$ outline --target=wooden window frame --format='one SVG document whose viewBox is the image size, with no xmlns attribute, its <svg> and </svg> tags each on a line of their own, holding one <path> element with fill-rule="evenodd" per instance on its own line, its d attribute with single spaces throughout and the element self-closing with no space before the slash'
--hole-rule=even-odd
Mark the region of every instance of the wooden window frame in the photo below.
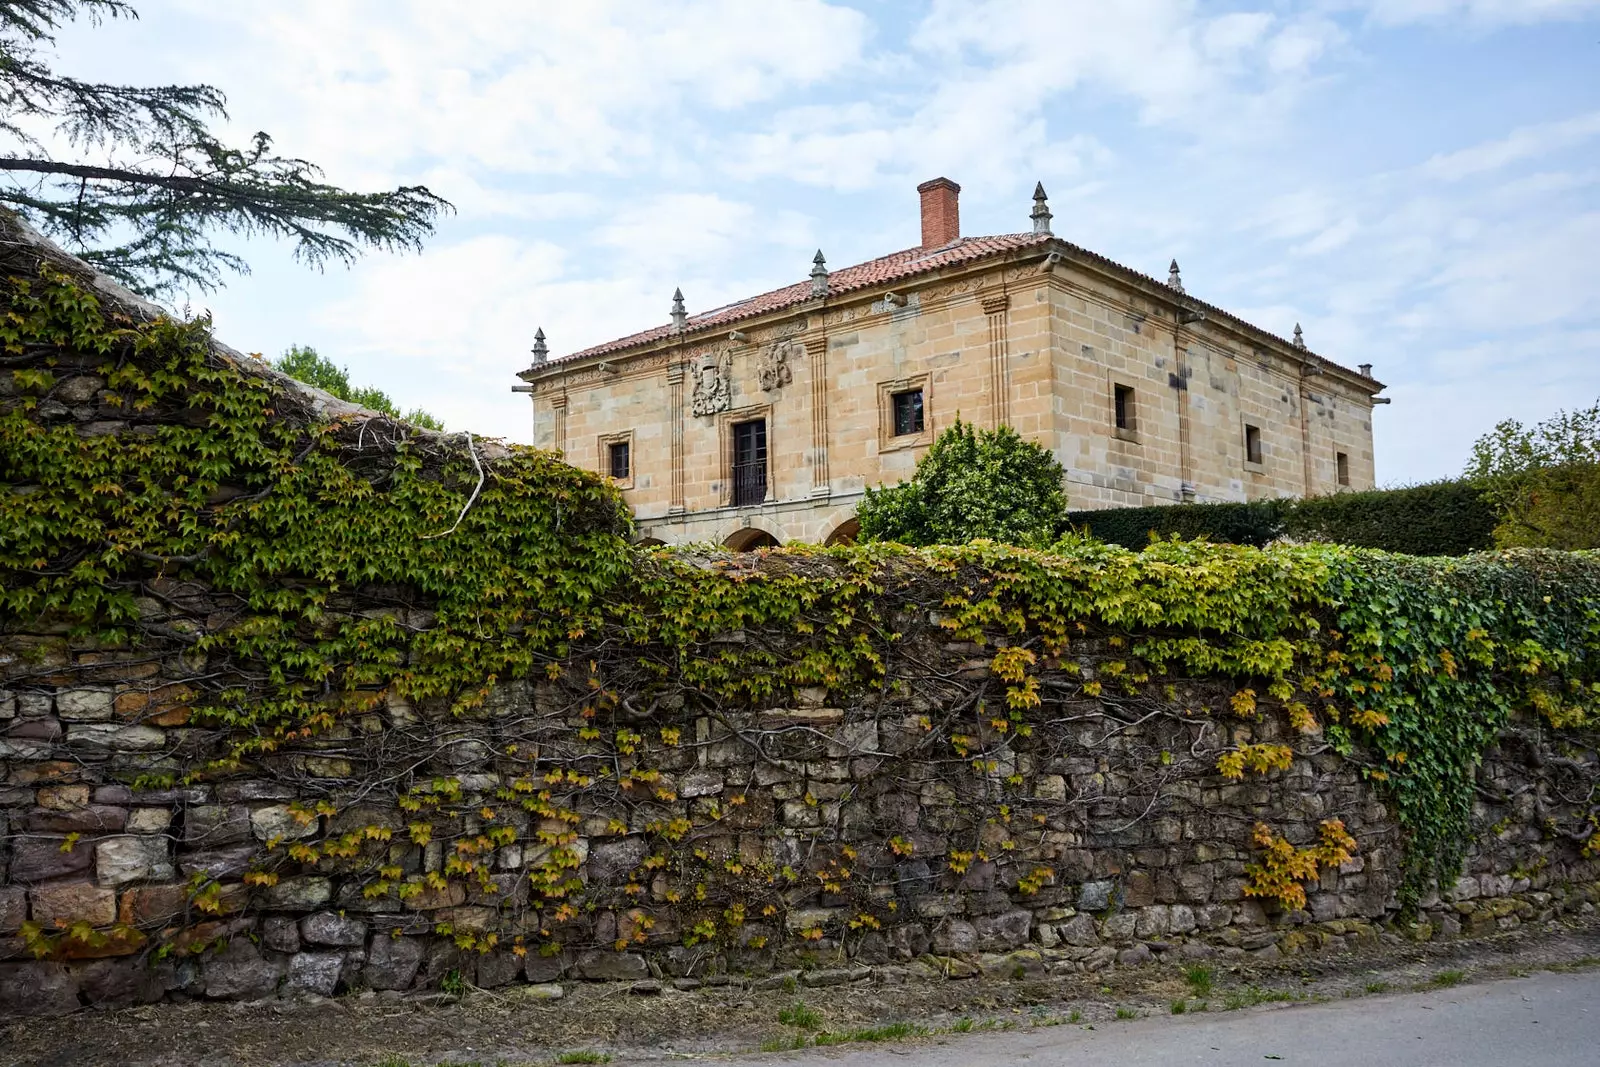
<svg viewBox="0 0 1600 1067">
<path fill-rule="evenodd" d="M 772 404 L 748 406 L 719 413 L 717 420 L 719 489 L 718 496 L 724 507 L 734 508 L 733 457 L 733 425 L 762 419 L 766 425 L 766 492 L 763 504 L 776 502 L 775 456 L 776 452 L 776 436 Z M 741 509 L 760 505 L 740 505 Z"/>
<path fill-rule="evenodd" d="M 630 429 L 625 431 L 598 435 L 597 444 L 597 468 L 600 473 L 609 477 L 611 469 L 610 456 L 610 447 L 615 444 L 627 444 L 629 451 L 629 473 L 626 479 L 612 479 L 613 483 L 620 488 L 626 490 L 634 488 L 638 465 L 638 453 L 634 445 L 634 431 Z"/>
<path fill-rule="evenodd" d="M 931 375 L 925 373 L 895 379 L 878 383 L 879 434 L 879 453 L 928 446 L 933 440 L 936 432 L 931 387 Z M 894 395 L 916 391 L 922 392 L 923 429 L 920 433 L 901 435 L 895 434 Z"/>
<path fill-rule="evenodd" d="M 1110 409 L 1112 436 L 1117 439 L 1133 443 L 1140 443 L 1138 410 L 1139 404 L 1139 390 L 1134 386 L 1111 377 L 1110 382 Z M 1119 425 L 1117 418 L 1118 396 L 1121 391 L 1126 391 L 1129 403 L 1127 413 L 1126 425 Z"/>
</svg>

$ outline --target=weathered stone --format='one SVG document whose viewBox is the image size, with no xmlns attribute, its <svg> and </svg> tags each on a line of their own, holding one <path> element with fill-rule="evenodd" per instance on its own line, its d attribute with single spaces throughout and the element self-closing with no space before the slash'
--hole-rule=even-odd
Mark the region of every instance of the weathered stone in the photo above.
<svg viewBox="0 0 1600 1067">
<path fill-rule="evenodd" d="M 1081 886 L 1078 898 L 1077 908 L 1086 911 L 1102 911 L 1110 906 L 1111 896 L 1115 889 L 1115 883 L 1108 881 L 1095 881 L 1085 883 Z"/>
<path fill-rule="evenodd" d="M 621 953 L 603 950 L 596 950 L 582 954 L 577 961 L 577 972 L 584 978 L 590 980 L 630 981 L 642 979 L 648 975 L 648 968 L 643 957 L 633 953 Z"/>
<path fill-rule="evenodd" d="M 243 845 L 180 855 L 180 867 L 186 878 L 198 873 L 212 879 L 223 880 L 240 878 L 247 872 L 259 853 L 256 845 Z"/>
<path fill-rule="evenodd" d="M 12 842 L 11 851 L 10 876 L 13 882 L 28 884 L 75 875 L 88 870 L 94 859 L 95 847 L 82 843 L 70 844 L 65 837 L 22 837 Z"/>
<path fill-rule="evenodd" d="M 986 951 L 999 951 L 1018 948 L 1028 942 L 1032 925 L 1032 913 L 1026 910 L 1016 909 L 997 915 L 980 917 L 974 920 L 979 949 Z"/>
<path fill-rule="evenodd" d="M 630 837 L 618 841 L 602 842 L 592 846 L 588 862 L 588 873 L 591 881 L 603 883 L 611 881 L 633 870 L 649 856 L 649 846 L 643 838 Z"/>
<path fill-rule="evenodd" d="M 248 832 L 253 834 L 256 839 L 264 842 L 274 840 L 296 840 L 314 836 L 320 831 L 319 820 L 315 815 L 308 820 L 301 820 L 293 815 L 288 805 L 276 805 L 248 811 Z"/>
<path fill-rule="evenodd" d="M 332 899 L 332 883 L 328 878 L 313 876 L 301 876 L 283 879 L 266 889 L 263 899 L 267 906 L 278 909 L 300 911 L 321 907 Z"/>
<path fill-rule="evenodd" d="M 337 987 L 345 961 L 345 954 L 338 952 L 299 952 L 290 959 L 284 987 L 284 993 L 299 992 L 331 997 Z"/>
<path fill-rule="evenodd" d="M 215 999 L 258 999 L 275 993 L 281 972 L 279 966 L 271 961 L 264 959 L 254 945 L 244 938 L 237 938 L 215 957 L 205 959 L 202 964 L 205 996 Z"/>
<path fill-rule="evenodd" d="M 659 980 L 647 979 L 635 982 L 629 987 L 629 993 L 633 995 L 651 996 L 660 995 L 663 990 L 663 984 Z"/>
<path fill-rule="evenodd" d="M 1106 941 L 1123 942 L 1130 940 L 1136 935 L 1136 915 L 1123 912 L 1108 917 L 1101 923 L 1101 935 Z"/>
<path fill-rule="evenodd" d="M 721 794 L 726 786 L 723 774 L 712 771 L 694 771 L 682 776 L 678 783 L 678 792 L 681 797 L 690 798 Z"/>
<path fill-rule="evenodd" d="M 530 1000 L 550 1001 L 559 1000 L 564 997 L 565 991 L 561 985 L 553 983 L 539 983 L 521 987 L 520 994 L 523 998 Z"/>
<path fill-rule="evenodd" d="M 1069 946 L 1082 947 L 1091 947 L 1099 944 L 1099 938 L 1095 922 L 1092 917 L 1086 914 L 1080 914 L 1073 917 L 1066 922 L 1055 927 L 1055 931 L 1061 942 Z"/>
<path fill-rule="evenodd" d="M 26 890 L 20 886 L 0 886 L 0 935 L 18 932 L 27 918 L 27 907 Z"/>
<path fill-rule="evenodd" d="M 156 833 L 164 831 L 170 826 L 172 819 L 171 809 L 154 807 L 138 807 L 129 812 L 125 828 L 129 833 Z"/>
<path fill-rule="evenodd" d="M 91 881 L 53 883 L 30 890 L 32 919 L 48 929 L 57 926 L 69 926 L 76 922 L 85 921 L 94 926 L 109 926 L 117 920 L 117 898 L 114 890 L 97 886 Z"/>
<path fill-rule="evenodd" d="M 956 953 L 967 953 L 977 951 L 979 944 L 979 935 L 975 926 L 963 920 L 947 919 L 933 930 L 933 949 L 936 954 L 946 956 Z"/>
<path fill-rule="evenodd" d="M 1198 924 L 1194 909 L 1186 905 L 1180 904 L 1170 906 L 1169 915 L 1170 919 L 1169 928 L 1171 933 L 1180 935 L 1189 933 L 1196 929 Z"/>
<path fill-rule="evenodd" d="M 495 951 L 482 955 L 478 958 L 475 984 L 482 988 L 496 988 L 509 984 L 520 975 L 522 961 L 512 953 Z"/>
<path fill-rule="evenodd" d="M 523 961 L 524 976 L 527 981 L 535 983 L 551 983 L 561 977 L 567 969 L 569 962 L 567 958 L 560 954 L 550 955 L 539 953 L 530 953 Z"/>
<path fill-rule="evenodd" d="M 365 977 L 369 986 L 376 990 L 402 990 L 410 987 L 416 976 L 424 954 L 423 943 L 417 939 L 382 935 L 374 937 L 367 955 Z"/>
<path fill-rule="evenodd" d="M 87 722 L 68 725 L 67 740 L 68 745 L 101 748 L 117 752 L 148 752 L 162 749 L 167 741 L 165 732 L 154 727 L 121 725 L 113 723 Z"/>
<path fill-rule="evenodd" d="M 167 922 L 185 913 L 188 902 L 187 886 L 177 885 L 138 887 L 123 891 L 119 902 L 118 921 L 129 926 Z"/>
<path fill-rule="evenodd" d="M 330 946 L 359 946 L 365 944 L 367 929 L 365 922 L 341 916 L 332 912 L 324 911 L 307 916 L 300 921 L 300 935 L 307 944 Z"/>
<path fill-rule="evenodd" d="M 1170 915 L 1166 906 L 1154 905 L 1139 910 L 1135 917 L 1135 936 L 1146 940 L 1163 936 L 1170 931 Z"/>
<path fill-rule="evenodd" d="M 1102 946 L 1093 950 L 1082 960 L 1082 965 L 1085 970 L 1091 972 L 1102 970 L 1109 966 L 1117 960 L 1118 950 L 1110 946 Z"/>
<path fill-rule="evenodd" d="M 201 805 L 189 808 L 184 815 L 184 840 L 186 845 L 193 848 L 212 849 L 249 840 L 251 836 L 251 813 L 248 807 L 240 805 Z"/>
<path fill-rule="evenodd" d="M 82 998 L 91 1007 L 112 1007 L 130 1004 L 148 1004 L 160 1001 L 167 992 L 178 984 L 175 967 L 170 961 L 153 965 L 137 957 L 90 961 L 77 972 Z"/>
<path fill-rule="evenodd" d="M 109 720 L 113 717 L 115 693 L 110 689 L 96 688 L 83 688 L 57 692 L 55 699 L 56 714 L 63 720 L 84 722 Z"/>
<path fill-rule="evenodd" d="M 298 924 L 293 918 L 281 916 L 268 916 L 262 922 L 262 944 L 272 950 L 285 953 L 294 953 L 300 950 L 300 942 Z"/>
<path fill-rule="evenodd" d="M 1126 966 L 1147 963 L 1152 961 L 1153 955 L 1147 946 L 1140 944 L 1121 951 L 1117 955 L 1117 964 Z"/>
<path fill-rule="evenodd" d="M 143 837 L 123 836 L 99 842 L 94 848 L 96 875 L 100 885 L 118 887 L 141 881 L 170 881 L 175 877 L 168 851 L 168 841 L 163 837 Z"/>
<path fill-rule="evenodd" d="M 97 805 L 60 809 L 38 808 L 21 814 L 17 824 L 22 831 L 37 833 L 69 833 L 92 834 L 119 832 L 126 824 L 129 812 L 125 808 Z"/>
<path fill-rule="evenodd" d="M 76 1011 L 79 1006 L 79 984 L 66 967 L 58 963 L 29 962 L 18 964 L 0 964 L 0 1018 L 23 1016 L 60 1016 Z"/>
</svg>

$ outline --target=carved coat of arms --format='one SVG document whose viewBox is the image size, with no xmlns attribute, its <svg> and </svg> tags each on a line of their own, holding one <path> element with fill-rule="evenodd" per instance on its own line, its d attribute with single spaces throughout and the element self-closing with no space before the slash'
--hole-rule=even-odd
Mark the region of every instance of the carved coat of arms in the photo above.
<svg viewBox="0 0 1600 1067">
<path fill-rule="evenodd" d="M 691 365 L 694 383 L 691 401 L 691 412 L 697 416 L 708 416 L 728 409 L 731 405 L 731 377 L 732 361 L 731 352 L 725 350 L 719 354 L 708 351 Z"/>
<path fill-rule="evenodd" d="M 771 392 L 792 381 L 792 370 L 789 364 L 789 360 L 797 348 L 803 354 L 804 347 L 792 341 L 780 341 L 762 352 L 758 358 L 757 373 L 759 385 L 764 392 Z"/>
</svg>

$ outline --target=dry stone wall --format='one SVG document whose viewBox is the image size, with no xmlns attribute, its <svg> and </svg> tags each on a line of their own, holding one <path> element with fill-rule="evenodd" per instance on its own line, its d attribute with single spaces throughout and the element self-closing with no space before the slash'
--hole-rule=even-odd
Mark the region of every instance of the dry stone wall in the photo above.
<svg viewBox="0 0 1600 1067">
<path fill-rule="evenodd" d="M 1292 953 L 1362 942 L 1389 925 L 1418 937 L 1480 932 L 1594 906 L 1600 802 L 1595 709 L 1600 583 L 1587 556 L 1537 553 L 1446 564 L 1335 550 L 1155 547 L 1140 555 L 1084 544 L 1051 555 L 980 545 L 915 553 L 878 547 L 726 556 L 639 553 L 614 489 L 544 453 L 422 433 L 294 385 L 114 289 L 0 214 L 6 315 L 0 317 L 0 864 L 0 1014 L 49 1013 L 175 998 L 241 999 L 527 982 L 554 996 L 564 981 L 847 981 L 1094 970 L 1176 955 Z M 1467 844 L 1445 894 L 1416 891 L 1417 871 Z"/>
<path fill-rule="evenodd" d="M 180 652 L 104 648 L 56 634 L 13 635 L 5 641 L 0 843 L 0 1002 L 6 1012 L 59 1012 L 168 998 L 239 998 L 436 987 L 450 975 L 488 988 L 514 982 L 723 980 L 800 970 L 814 982 L 970 974 L 985 966 L 1020 973 L 1092 970 L 1172 956 L 1293 953 L 1363 943 L 1396 922 L 1403 839 L 1381 796 L 1357 766 L 1272 719 L 1224 722 L 1193 709 L 1223 702 L 1232 689 L 1203 681 L 1173 688 L 1170 700 L 1050 700 L 1029 717 L 1033 730 L 981 766 L 930 741 L 978 711 L 945 700 L 987 673 L 989 661 L 924 618 L 902 647 L 924 674 L 918 683 L 878 692 L 803 691 L 783 707 L 730 707 L 685 692 L 641 706 L 626 694 L 598 718 L 585 670 L 547 682 L 505 684 L 471 717 L 393 698 L 262 768 L 176 789 L 138 789 L 137 776 L 220 745 L 221 734 L 192 724 L 188 701 L 203 664 Z M 1476 839 L 1460 880 L 1423 900 L 1412 936 L 1478 934 L 1593 906 L 1600 866 L 1547 826 L 1584 805 L 1596 758 L 1593 746 L 1519 722 L 1482 768 Z M 452 854 L 439 843 L 406 842 L 404 813 L 376 799 L 395 786 L 450 795 L 460 840 L 506 827 L 477 889 L 454 880 L 403 901 L 369 891 L 381 864 L 405 875 L 444 871 Z M 540 768 L 593 768 L 598 749 L 576 735 L 596 722 L 641 738 L 611 777 L 650 767 L 648 789 L 590 789 L 573 825 L 508 805 L 536 750 Z M 1334 817 L 1356 838 L 1355 856 L 1309 885 L 1306 908 L 1290 911 L 1247 895 L 1255 823 L 1303 845 Z M 382 847 L 261 885 L 244 882 L 269 846 L 391 833 Z M 1288 741 L 1298 750 L 1288 769 L 1236 782 L 1215 772 L 1216 753 L 1231 745 Z M 563 915 L 529 901 L 530 874 L 559 847 L 574 858 L 580 905 Z M 1062 671 L 1093 672 L 1112 651 L 1086 642 Z M 34 960 L 25 922 L 50 933 L 48 958 Z"/>
</svg>

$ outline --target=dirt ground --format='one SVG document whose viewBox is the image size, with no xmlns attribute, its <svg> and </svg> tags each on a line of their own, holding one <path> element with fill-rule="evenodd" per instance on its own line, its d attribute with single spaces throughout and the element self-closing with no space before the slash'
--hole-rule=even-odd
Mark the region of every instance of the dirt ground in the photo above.
<svg viewBox="0 0 1600 1067">
<path fill-rule="evenodd" d="M 1600 969 L 1600 918 L 1467 941 L 1387 944 L 1365 950 L 1270 961 L 1207 961 L 1189 978 L 1179 961 L 1099 974 L 1028 980 L 977 978 L 894 986 L 860 983 L 839 987 L 753 990 L 732 985 L 638 996 L 625 985 L 575 985 L 558 1001 L 536 1001 L 513 989 L 468 992 L 464 997 L 365 995 L 311 1002 L 207 1003 L 151 1006 L 48 1020 L 22 1020 L 0 1025 L 0 1064 L 58 1067 L 113 1065 L 146 1067 L 522 1067 L 533 1064 L 718 1058 L 733 1053 L 853 1040 L 893 1041 L 909 1049 L 948 1033 L 1060 1025 L 1102 1026 L 1137 1017 L 1246 1008 L 1260 1003 L 1376 995 L 1552 969 Z"/>
</svg>

